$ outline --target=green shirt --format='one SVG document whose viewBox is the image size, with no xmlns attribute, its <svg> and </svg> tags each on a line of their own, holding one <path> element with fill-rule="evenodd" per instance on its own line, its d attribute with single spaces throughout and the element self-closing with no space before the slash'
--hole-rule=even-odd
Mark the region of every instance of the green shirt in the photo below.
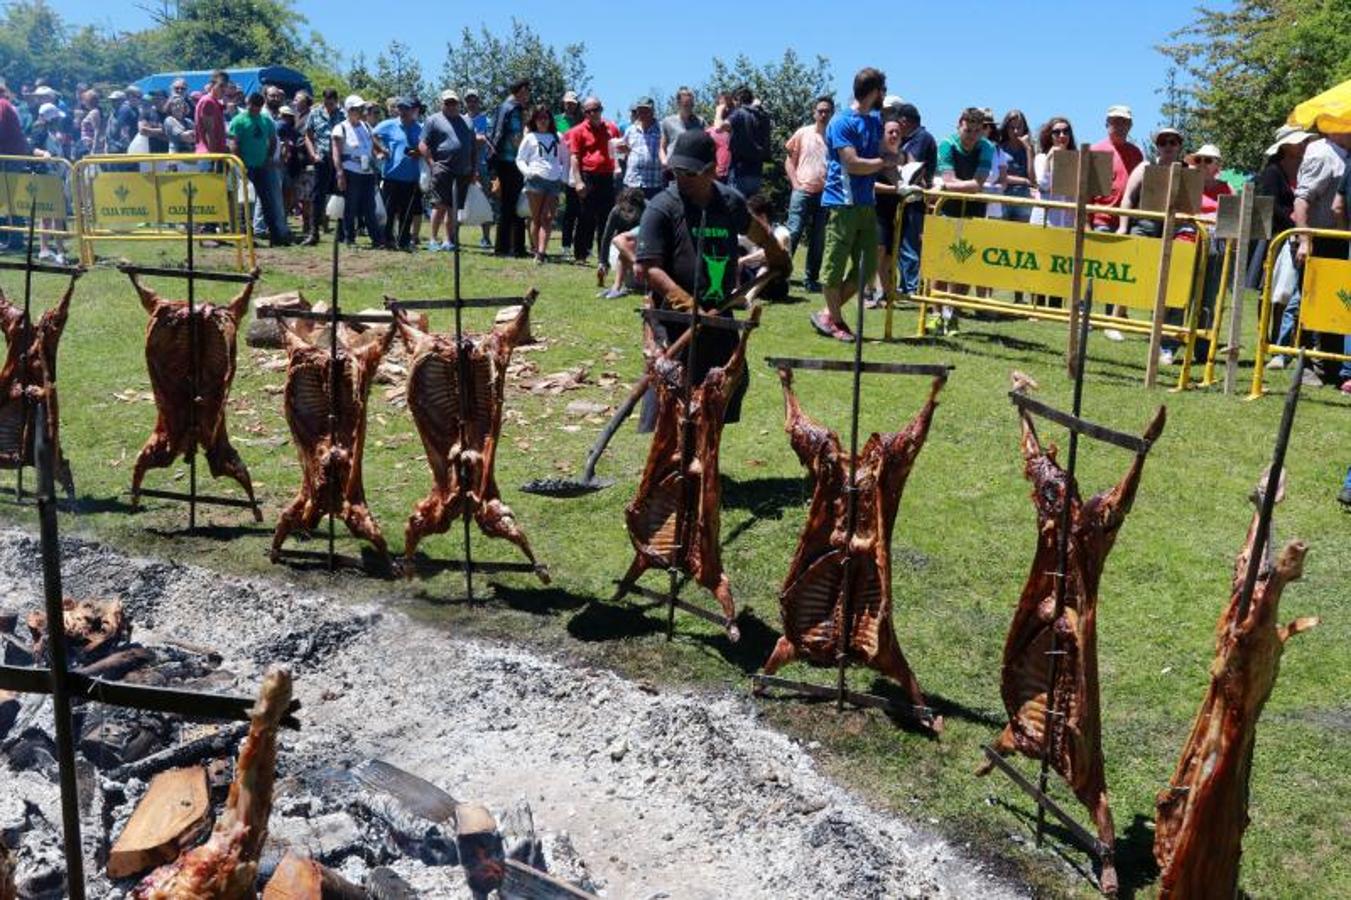
<svg viewBox="0 0 1351 900">
<path fill-rule="evenodd" d="M 260 168 L 267 163 L 269 156 L 269 144 L 275 133 L 275 124 L 271 118 L 260 113 L 256 115 L 251 114 L 246 110 L 241 110 L 230 122 L 227 129 L 228 134 L 238 142 L 238 154 L 247 169 Z"/>
</svg>

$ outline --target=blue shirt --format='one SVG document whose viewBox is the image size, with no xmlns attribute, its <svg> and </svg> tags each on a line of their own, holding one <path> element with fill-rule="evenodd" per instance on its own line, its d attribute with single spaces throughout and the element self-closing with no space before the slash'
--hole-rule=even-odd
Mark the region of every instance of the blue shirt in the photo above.
<svg viewBox="0 0 1351 900">
<path fill-rule="evenodd" d="M 398 117 L 384 120 L 372 131 L 382 142 L 389 154 L 382 162 L 382 174 L 385 179 L 402 182 L 418 182 L 420 173 L 418 160 L 406 153 L 407 149 L 416 147 L 421 135 L 421 124 L 415 121 L 405 126 Z"/>
<path fill-rule="evenodd" d="M 851 109 L 835 116 L 828 125 L 825 138 L 827 149 L 827 170 L 822 205 L 828 207 L 853 206 L 874 206 L 875 174 L 861 175 L 848 175 L 838 152 L 845 147 L 853 147 L 859 159 L 875 159 L 879 157 L 882 126 L 880 115 L 876 112 L 861 113 Z"/>
<path fill-rule="evenodd" d="M 475 135 L 488 135 L 491 125 L 490 119 L 487 114 L 482 112 L 474 117 L 464 116 L 472 125 Z M 489 165 L 488 160 L 490 152 L 487 148 L 481 147 L 478 156 L 478 162 L 479 174 L 486 178 L 489 174 Z"/>
</svg>

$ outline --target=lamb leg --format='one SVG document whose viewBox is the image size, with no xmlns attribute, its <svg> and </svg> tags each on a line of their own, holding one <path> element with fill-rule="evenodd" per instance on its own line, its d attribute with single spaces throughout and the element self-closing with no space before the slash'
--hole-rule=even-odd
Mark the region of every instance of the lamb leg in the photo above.
<svg viewBox="0 0 1351 900">
<path fill-rule="evenodd" d="M 997 738 L 991 749 L 1004 758 L 1016 752 L 1016 744 L 1011 723 L 1005 726 Z M 994 763 L 987 758 L 975 771 L 976 777 L 983 777 L 989 774 L 994 768 Z"/>
<path fill-rule="evenodd" d="M 643 553 L 635 553 L 634 559 L 629 568 L 621 579 L 615 593 L 611 599 L 612 603 L 619 600 L 628 594 L 651 565 Z"/>
<path fill-rule="evenodd" d="M 228 475 L 238 482 L 245 491 L 253 508 L 254 522 L 262 522 L 262 513 L 258 507 L 249 473 L 237 451 L 232 445 L 223 427 L 218 429 L 213 442 L 207 445 L 205 453 L 211 475 L 217 477 Z"/>
<path fill-rule="evenodd" d="M 762 671 L 763 675 L 771 676 L 784 666 L 789 664 L 798 658 L 797 649 L 787 637 L 779 637 L 769 659 L 765 663 Z M 753 685 L 752 692 L 755 696 L 763 695 L 765 688 L 763 684 L 757 683 Z"/>
<path fill-rule="evenodd" d="M 170 436 L 167 429 L 168 424 L 162 415 L 157 418 L 155 429 L 139 453 L 134 465 L 131 492 L 131 504 L 134 510 L 139 508 L 139 493 L 144 476 L 149 469 L 166 467 L 171 464 L 176 455 L 173 449 Z"/>
<path fill-rule="evenodd" d="M 306 491 L 302 490 L 280 514 L 271 546 L 270 558 L 273 563 L 279 562 L 281 549 L 288 535 L 296 529 L 307 530 L 312 529 L 322 514 L 317 505 L 310 502 Z"/>
<path fill-rule="evenodd" d="M 1114 848 L 1115 834 L 1113 818 L 1110 810 L 1107 792 L 1104 788 L 1099 792 L 1095 801 L 1089 805 L 1092 817 L 1097 827 L 1099 841 L 1106 848 L 1101 858 L 1100 886 L 1103 893 L 1112 897 L 1118 892 L 1118 879 L 1114 864 Z"/>
<path fill-rule="evenodd" d="M 346 504 L 342 516 L 349 529 L 355 536 L 363 538 L 370 542 L 385 561 L 390 563 L 387 544 L 374 518 L 364 501 Z"/>
<path fill-rule="evenodd" d="M 538 562 L 523 531 L 517 524 L 513 513 L 497 496 L 492 496 L 475 509 L 474 516 L 481 530 L 490 537 L 503 538 L 518 546 L 533 566 L 536 574 L 545 585 L 550 583 L 549 573 Z"/>
<path fill-rule="evenodd" d="M 430 495 L 416 504 L 414 510 L 407 523 L 405 531 L 404 559 L 408 564 L 405 569 L 407 576 L 411 578 L 415 571 L 412 565 L 414 554 L 417 546 L 423 538 L 429 535 L 447 532 L 450 523 L 462 513 L 463 497 L 457 497 L 447 501 L 442 491 L 435 488 Z"/>
<path fill-rule="evenodd" d="M 884 629 L 880 635 L 882 639 L 875 662 L 877 669 L 884 675 L 899 683 L 906 691 L 914 707 L 928 709 L 928 704 L 917 679 L 889 629 Z M 917 710 L 915 714 L 919 721 L 935 734 L 941 734 L 944 728 L 943 717 L 921 713 Z"/>
</svg>

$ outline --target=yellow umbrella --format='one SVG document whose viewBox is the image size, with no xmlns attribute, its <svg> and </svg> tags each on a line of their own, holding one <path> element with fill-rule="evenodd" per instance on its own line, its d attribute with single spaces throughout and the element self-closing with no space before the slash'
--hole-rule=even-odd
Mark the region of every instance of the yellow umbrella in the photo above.
<svg viewBox="0 0 1351 900">
<path fill-rule="evenodd" d="M 1320 131 L 1324 133 L 1342 133 L 1351 132 L 1351 80 L 1348 80 L 1298 105 L 1288 119 L 1288 124 L 1297 126 L 1304 129 Z"/>
</svg>

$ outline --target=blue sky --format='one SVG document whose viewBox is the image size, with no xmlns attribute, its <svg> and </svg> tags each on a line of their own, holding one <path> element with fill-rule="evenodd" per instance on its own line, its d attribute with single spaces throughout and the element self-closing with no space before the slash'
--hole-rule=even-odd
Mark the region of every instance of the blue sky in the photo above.
<svg viewBox="0 0 1351 900">
<path fill-rule="evenodd" d="M 585 42 L 594 88 L 611 109 L 620 109 L 652 87 L 670 92 L 683 81 L 703 82 L 714 54 L 730 59 L 742 51 L 758 62 L 777 58 L 787 46 L 809 58 L 817 53 L 830 59 L 842 99 L 848 97 L 853 72 L 867 64 L 887 71 L 890 90 L 917 104 L 929 129 L 943 136 L 965 105 L 991 106 L 999 116 L 1010 107 L 1023 108 L 1034 128 L 1052 114 L 1069 115 L 1079 137 L 1101 138 L 1106 106 L 1123 102 L 1135 110 L 1135 138 L 1144 139 L 1157 122 L 1167 61 L 1152 48 L 1193 18 L 1192 0 L 1141 0 L 1127 5 L 1026 0 L 1020 3 L 968 0 L 958 3 L 801 3 L 697 0 L 631 4 L 585 0 L 469 4 L 428 0 L 395 0 L 393 15 L 381 15 L 382 5 L 350 0 L 300 0 L 295 5 L 315 29 L 349 57 L 362 49 L 370 59 L 393 38 L 408 44 L 433 80 L 439 75 L 447 44 L 467 25 L 505 32 L 512 16 L 528 21 L 549 43 Z M 51 0 L 70 22 L 108 24 L 123 30 L 144 27 L 150 18 L 136 3 L 99 0 Z M 864 15 L 843 14 L 850 8 L 878 10 Z"/>
</svg>

